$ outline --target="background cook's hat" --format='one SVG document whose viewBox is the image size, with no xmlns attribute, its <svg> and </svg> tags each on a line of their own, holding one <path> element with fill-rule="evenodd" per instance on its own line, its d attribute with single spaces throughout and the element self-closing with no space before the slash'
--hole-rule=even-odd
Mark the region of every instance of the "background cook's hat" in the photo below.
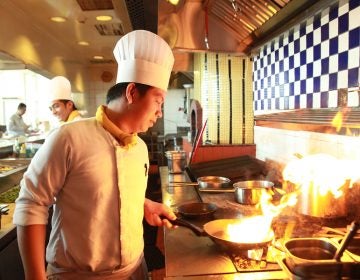
<svg viewBox="0 0 360 280">
<path fill-rule="evenodd" d="M 70 81 L 66 78 L 62 76 L 57 76 L 55 77 L 49 81 L 48 95 L 48 99 L 50 103 L 54 101 L 55 100 L 69 100 L 73 101 L 71 90 L 71 85 Z"/>
<path fill-rule="evenodd" d="M 135 82 L 156 87 L 166 91 L 168 86 L 171 72 L 174 62 L 174 57 L 170 46 L 159 36 L 151 32 L 144 30 L 135 30 L 123 36 L 117 43 L 114 49 L 114 55 L 118 64 L 117 78 L 116 83 L 129 82 Z"/>
</svg>

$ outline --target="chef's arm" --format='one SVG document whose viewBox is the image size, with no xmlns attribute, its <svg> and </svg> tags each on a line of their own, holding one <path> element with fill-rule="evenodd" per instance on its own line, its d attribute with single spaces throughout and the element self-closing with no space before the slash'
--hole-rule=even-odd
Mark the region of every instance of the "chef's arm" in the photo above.
<svg viewBox="0 0 360 280">
<path fill-rule="evenodd" d="M 164 204 L 152 201 L 152 200 L 145 198 L 144 209 L 144 216 L 146 220 L 150 225 L 155 226 L 165 226 L 168 228 L 174 227 L 173 226 L 168 220 L 174 220 L 176 219 L 176 215 L 174 213 L 171 208 L 170 208 Z"/>
<path fill-rule="evenodd" d="M 45 247 L 46 229 L 46 225 L 42 225 L 38 224 L 40 225 L 17 226 L 17 234 L 19 249 L 23 264 L 25 275 L 25 280 L 46 280 L 45 261 Z"/>
</svg>

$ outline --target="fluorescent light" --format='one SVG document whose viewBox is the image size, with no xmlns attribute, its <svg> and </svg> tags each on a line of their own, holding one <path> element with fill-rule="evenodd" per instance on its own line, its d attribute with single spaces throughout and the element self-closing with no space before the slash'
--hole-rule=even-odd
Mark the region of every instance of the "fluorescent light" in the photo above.
<svg viewBox="0 0 360 280">
<path fill-rule="evenodd" d="M 85 41 L 79 41 L 78 44 L 84 46 L 88 46 L 89 44 L 89 42 Z"/>
<path fill-rule="evenodd" d="M 66 18 L 58 16 L 53 16 L 55 17 L 51 17 L 50 19 L 55 22 L 65 22 L 66 20 Z"/>
<path fill-rule="evenodd" d="M 95 55 L 93 58 L 96 60 L 100 60 L 104 59 L 104 57 L 100 55 Z"/>
<path fill-rule="evenodd" d="M 112 16 L 104 15 L 99 15 L 101 16 L 96 16 L 96 20 L 101 21 L 108 21 L 112 20 Z"/>
</svg>

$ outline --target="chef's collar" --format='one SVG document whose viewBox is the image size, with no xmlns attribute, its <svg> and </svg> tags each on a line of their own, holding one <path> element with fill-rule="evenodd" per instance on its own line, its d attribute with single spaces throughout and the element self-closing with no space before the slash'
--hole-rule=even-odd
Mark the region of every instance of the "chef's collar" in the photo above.
<svg viewBox="0 0 360 280">
<path fill-rule="evenodd" d="M 127 149 L 137 144 L 137 135 L 136 133 L 132 134 L 129 134 L 124 132 L 112 122 L 110 121 L 105 112 L 105 107 L 106 106 L 102 105 L 98 107 L 96 114 L 96 120 L 101 123 L 103 127 L 119 141 L 119 143 L 123 145 Z"/>
</svg>

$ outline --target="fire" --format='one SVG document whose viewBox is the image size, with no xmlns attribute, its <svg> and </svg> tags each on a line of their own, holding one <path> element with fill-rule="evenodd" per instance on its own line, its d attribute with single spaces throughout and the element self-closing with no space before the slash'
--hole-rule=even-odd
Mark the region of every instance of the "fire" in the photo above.
<svg viewBox="0 0 360 280">
<path fill-rule="evenodd" d="M 349 185 L 351 187 L 353 181 L 358 178 L 359 175 L 356 167 L 359 166 L 359 162 L 348 160 L 339 160 L 332 156 L 325 154 L 316 154 L 314 155 L 310 155 L 290 162 L 285 168 L 283 172 L 283 176 L 284 180 L 290 181 L 300 188 L 302 191 L 310 189 L 315 189 L 319 194 L 323 196 L 330 192 L 336 197 L 339 197 L 343 195 L 343 186 Z"/>
<path fill-rule="evenodd" d="M 286 207 L 295 205 L 297 201 L 295 193 L 287 194 L 283 196 L 278 205 L 274 205 L 271 201 L 272 201 L 272 196 L 267 192 L 263 192 L 258 206 L 261 207 L 262 215 L 258 215 L 241 219 L 237 224 L 228 225 L 227 232 L 231 241 L 235 242 L 250 243 L 257 243 L 271 240 L 274 236 L 274 233 L 271 228 L 271 225 L 273 218 L 280 214 L 282 210 Z"/>
</svg>

